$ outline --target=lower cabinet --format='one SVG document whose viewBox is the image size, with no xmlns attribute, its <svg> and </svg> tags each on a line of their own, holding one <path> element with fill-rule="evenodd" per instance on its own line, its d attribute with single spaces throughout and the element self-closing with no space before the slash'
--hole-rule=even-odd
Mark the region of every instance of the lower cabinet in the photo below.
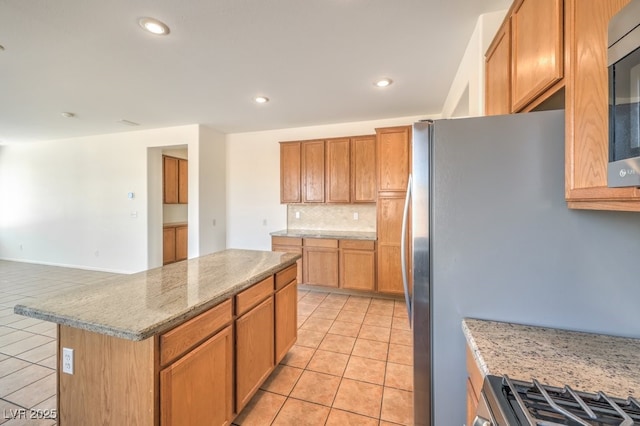
<svg viewBox="0 0 640 426">
<path fill-rule="evenodd" d="M 163 264 L 171 263 L 187 259 L 188 255 L 188 225 L 165 225 L 163 228 Z"/>
<path fill-rule="evenodd" d="M 305 238 L 272 236 L 272 251 L 301 253 L 303 257 L 298 262 L 297 284 L 318 285 L 326 287 L 342 288 L 351 290 L 372 291 L 381 290 L 377 287 L 376 254 L 376 241 L 369 240 L 334 239 L 324 238 Z M 397 268 L 399 271 L 399 256 Z"/>
<path fill-rule="evenodd" d="M 269 298 L 236 320 L 236 411 L 240 412 L 260 386 L 264 382 L 275 366 L 274 359 L 274 307 L 273 296 Z"/>
<path fill-rule="evenodd" d="M 483 381 L 484 379 L 482 374 L 476 363 L 470 348 L 467 345 L 466 354 L 466 364 L 468 376 L 467 381 L 467 404 L 466 402 L 467 410 L 467 425 L 472 425 L 475 417 L 482 387 Z"/>
<path fill-rule="evenodd" d="M 288 283 L 284 284 L 284 286 L 276 291 L 275 296 L 275 363 L 277 364 L 281 361 L 297 339 L 297 284 L 295 278 Z M 275 286 L 278 287 L 277 281 Z"/>
<path fill-rule="evenodd" d="M 160 395 L 161 425 L 201 425 L 205 424 L 220 425 L 229 425 L 233 418 L 233 340 L 232 327 L 228 326 L 222 330 L 180 359 L 161 371 L 160 376 Z"/>
<path fill-rule="evenodd" d="M 375 241 L 345 240 L 340 240 L 340 288 L 359 290 L 375 291 L 376 264 Z"/>
<path fill-rule="evenodd" d="M 318 285 L 332 287 L 338 287 L 339 283 L 339 265 L 338 240 L 333 239 L 311 238 L 303 240 L 303 278 L 305 284 Z"/>
</svg>

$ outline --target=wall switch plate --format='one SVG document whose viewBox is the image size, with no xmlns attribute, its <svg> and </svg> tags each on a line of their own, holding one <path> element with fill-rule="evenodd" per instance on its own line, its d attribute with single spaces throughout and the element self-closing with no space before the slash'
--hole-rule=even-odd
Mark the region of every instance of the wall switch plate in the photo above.
<svg viewBox="0 0 640 426">
<path fill-rule="evenodd" d="M 63 348 L 62 353 L 62 372 L 67 374 L 74 375 L 74 350 L 70 348 Z"/>
</svg>

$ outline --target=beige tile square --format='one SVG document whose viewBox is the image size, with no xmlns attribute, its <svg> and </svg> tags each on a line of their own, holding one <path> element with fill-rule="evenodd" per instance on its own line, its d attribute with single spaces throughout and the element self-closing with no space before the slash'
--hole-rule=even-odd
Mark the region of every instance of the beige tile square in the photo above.
<svg viewBox="0 0 640 426">
<path fill-rule="evenodd" d="M 333 323 L 333 320 L 329 320 L 320 318 L 315 318 L 311 315 L 304 323 L 300 328 L 306 330 L 316 331 L 319 332 L 326 333 L 330 328 Z"/>
<path fill-rule="evenodd" d="M 378 341 L 383 342 L 389 342 L 391 329 L 387 327 L 382 327 L 366 325 L 362 325 L 358 337 L 360 339 L 366 339 Z"/>
<path fill-rule="evenodd" d="M 312 314 L 317 307 L 317 305 L 308 303 L 305 303 L 303 298 L 303 301 L 299 302 L 298 305 L 297 309 L 298 315 L 304 316 L 308 316 Z"/>
<path fill-rule="evenodd" d="M 20 406 L 29 408 L 37 406 L 37 404 L 42 402 L 56 395 L 57 389 L 56 373 L 51 372 L 51 374 L 16 391 L 3 397 L 5 399 Z"/>
<path fill-rule="evenodd" d="M 51 369 L 56 370 L 57 368 L 57 357 L 58 356 L 54 355 L 37 362 L 37 364 Z"/>
<path fill-rule="evenodd" d="M 298 330 L 298 334 L 296 344 L 299 346 L 303 346 L 307 347 L 316 348 L 319 346 L 325 335 L 325 333 L 301 328 Z"/>
<path fill-rule="evenodd" d="M 394 344 L 393 343 L 389 345 L 388 362 L 407 365 L 413 365 L 413 347 L 404 345 Z"/>
<path fill-rule="evenodd" d="M 31 408 L 34 408 L 44 410 L 53 410 L 57 408 L 57 396 L 55 395 L 46 400 L 39 403 L 34 407 Z"/>
<path fill-rule="evenodd" d="M 411 392 L 385 387 L 384 391 L 381 416 L 380 415 L 381 420 L 392 422 L 397 424 L 408 425 L 413 425 L 413 396 Z"/>
<path fill-rule="evenodd" d="M 357 414 L 333 408 L 331 410 L 325 426 L 378 426 L 378 420 L 373 418 L 364 416 Z"/>
<path fill-rule="evenodd" d="M 363 357 L 351 356 L 348 363 L 343 377 L 351 379 L 380 385 L 384 385 L 386 362 Z"/>
<path fill-rule="evenodd" d="M 57 347 L 57 342 L 54 340 L 27 351 L 20 353 L 15 357 L 31 362 L 36 363 L 49 357 L 56 355 Z"/>
<path fill-rule="evenodd" d="M 321 304 L 320 302 L 319 308 L 336 309 L 340 310 L 341 309 L 342 309 L 346 302 L 346 300 L 334 299 L 326 298 Z"/>
<path fill-rule="evenodd" d="M 298 315 L 297 318 L 297 327 L 300 328 L 309 317 L 310 316 L 304 315 Z"/>
<path fill-rule="evenodd" d="M 361 323 L 353 322 L 335 321 L 331 327 L 328 332 L 328 333 L 352 337 L 357 337 L 359 333 L 361 327 Z"/>
<path fill-rule="evenodd" d="M 369 307 L 367 311 L 368 314 L 382 315 L 387 316 L 393 316 L 394 309 L 393 305 L 374 305 L 372 300 L 372 304 Z"/>
<path fill-rule="evenodd" d="M 369 325 L 383 327 L 391 327 L 393 317 L 384 315 L 379 315 L 367 313 L 365 316 L 363 323 L 365 325 Z"/>
<path fill-rule="evenodd" d="M 0 336 L 0 348 L 4 348 L 5 346 L 10 345 L 14 343 L 19 342 L 30 337 L 35 336 L 35 334 L 26 332 L 21 330 L 14 330 L 13 332 Z"/>
<path fill-rule="evenodd" d="M 11 357 L 0 362 L 0 378 L 4 377 L 8 375 L 24 368 L 30 365 L 30 363 L 20 359 Z"/>
<path fill-rule="evenodd" d="M 324 425 L 328 416 L 330 411 L 329 407 L 316 404 L 291 398 L 288 398 L 281 409 L 271 426 L 312 426 Z"/>
<path fill-rule="evenodd" d="M 298 381 L 290 395 L 290 397 L 327 406 L 331 406 L 334 401 L 335 396 L 341 381 L 340 377 L 322 373 L 305 370 Z"/>
<path fill-rule="evenodd" d="M 407 330 L 411 330 L 410 325 L 408 317 L 395 317 L 395 315 L 392 319 L 392 329 Z"/>
<path fill-rule="evenodd" d="M 371 298 L 365 297 L 351 296 L 347 301 L 343 307 L 343 310 L 353 311 L 365 313 L 366 312 L 371 302 Z"/>
<path fill-rule="evenodd" d="M 399 344 L 410 346 L 414 345 L 413 344 L 413 336 L 411 330 L 400 330 L 394 329 L 391 335 L 390 339 L 390 343 Z"/>
<path fill-rule="evenodd" d="M 322 350 L 336 352 L 344 354 L 350 354 L 352 350 L 355 343 L 355 337 L 345 336 L 340 335 L 336 334 L 327 334 L 324 338 L 319 347 Z"/>
<path fill-rule="evenodd" d="M 349 359 L 349 355 L 345 354 L 327 351 L 318 349 L 313 356 L 306 368 L 307 370 L 319 372 L 341 377 L 344 372 L 347 363 Z"/>
<path fill-rule="evenodd" d="M 14 392 L 19 389 L 39 380 L 51 374 L 52 370 L 32 363 L 31 365 L 0 378 L 0 397 L 3 397 Z"/>
<path fill-rule="evenodd" d="M 413 367 L 408 365 L 399 364 L 388 362 L 386 368 L 385 379 L 384 386 L 408 391 L 413 391 Z"/>
<path fill-rule="evenodd" d="M 304 302 L 318 305 L 323 301 L 325 300 L 328 294 L 329 293 L 319 292 L 315 292 L 311 291 L 307 293 L 307 294 L 303 299 Z"/>
<path fill-rule="evenodd" d="M 366 312 L 364 311 L 359 312 L 342 309 L 338 316 L 336 318 L 337 321 L 355 323 L 359 325 L 363 322 Z"/>
<path fill-rule="evenodd" d="M 242 426 L 257 426 L 270 425 L 273 421 L 286 400 L 285 396 L 259 390 L 232 423 Z"/>
<path fill-rule="evenodd" d="M 332 301 L 339 301 L 343 303 L 347 301 L 348 300 L 350 296 L 342 294 L 333 293 L 329 293 L 326 298 L 325 300 Z"/>
<path fill-rule="evenodd" d="M 313 355 L 315 351 L 315 349 L 298 345 L 299 344 L 295 344 L 289 351 L 285 356 L 281 362 L 281 364 L 287 365 L 293 367 L 301 368 L 305 368 Z"/>
<path fill-rule="evenodd" d="M 5 424 L 9 419 L 11 417 L 11 413 L 14 413 L 18 411 L 14 411 L 23 408 L 4 400 L 0 399 L 0 411 L 4 414 L 0 416 L 0 425 Z"/>
<path fill-rule="evenodd" d="M 333 407 L 339 409 L 359 414 L 370 417 L 379 418 L 382 399 L 383 387 L 378 385 L 362 382 L 344 378 L 340 384 L 334 403 Z"/>
<path fill-rule="evenodd" d="M 304 370 L 299 368 L 292 367 L 285 365 L 278 365 L 264 383 L 261 387 L 261 389 L 271 392 L 286 396 L 288 396 Z"/>
<path fill-rule="evenodd" d="M 338 315 L 341 311 L 339 309 L 335 309 L 323 308 L 319 307 L 311 314 L 310 318 L 317 318 L 331 320 L 335 320 Z"/>
<path fill-rule="evenodd" d="M 384 342 L 379 342 L 366 339 L 362 339 L 358 338 L 355 343 L 354 348 L 352 352 L 352 356 L 358 356 L 373 359 L 385 361 L 387 360 L 389 345 Z"/>
<path fill-rule="evenodd" d="M 396 299 L 376 298 L 372 298 L 370 306 L 372 307 L 389 308 L 393 309 L 395 306 Z"/>
<path fill-rule="evenodd" d="M 405 301 L 395 301 L 394 308 L 393 316 L 395 317 L 408 318 L 408 314 L 407 310 L 406 303 Z"/>
<path fill-rule="evenodd" d="M 51 338 L 47 336 L 39 335 L 35 334 L 17 342 L 4 346 L 0 348 L 0 352 L 11 356 L 15 356 L 24 352 L 26 352 L 50 342 L 52 342 Z"/>
</svg>

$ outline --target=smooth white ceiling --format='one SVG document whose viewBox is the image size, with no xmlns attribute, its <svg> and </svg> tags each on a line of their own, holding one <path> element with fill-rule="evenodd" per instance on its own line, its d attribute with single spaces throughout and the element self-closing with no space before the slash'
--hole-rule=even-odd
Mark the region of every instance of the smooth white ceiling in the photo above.
<svg viewBox="0 0 640 426">
<path fill-rule="evenodd" d="M 198 123 L 229 133 L 440 113 L 447 94 L 479 14 L 508 8 L 510 0 L 97 0 L 0 0 L 0 58 L 0 143 L 45 140 Z M 170 25 L 171 35 L 162 38 L 142 31 L 136 21 L 145 15 L 157 18 Z M 386 76 L 395 80 L 393 85 L 385 89 L 374 88 L 373 80 Z M 272 101 L 263 106 L 252 103 L 253 96 L 267 95 Z M 132 128 L 117 122 L 123 118 L 141 124 Z M 76 114 L 75 119 L 64 118 L 59 114 L 65 110 Z"/>
</svg>

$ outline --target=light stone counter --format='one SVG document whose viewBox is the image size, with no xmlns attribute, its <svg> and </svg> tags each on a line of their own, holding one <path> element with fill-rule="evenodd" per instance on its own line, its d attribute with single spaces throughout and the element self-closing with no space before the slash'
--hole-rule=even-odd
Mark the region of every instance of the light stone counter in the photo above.
<svg viewBox="0 0 640 426">
<path fill-rule="evenodd" d="M 98 284 L 62 292 L 14 307 L 15 313 L 56 323 L 125 339 L 137 341 L 162 333 L 216 305 L 242 290 L 295 263 L 301 255 L 274 252 L 231 249 L 134 274 L 116 277 Z"/>
<path fill-rule="evenodd" d="M 603 391 L 611 396 L 625 398 L 629 396 L 640 397 L 640 339 L 627 338 L 508 323 L 471 319 L 464 319 L 462 328 L 477 364 L 484 375 L 507 375 L 511 378 L 526 381 L 535 378 L 544 384 L 555 386 L 569 385 L 575 390 L 590 392 Z"/>
<path fill-rule="evenodd" d="M 314 230 L 288 229 L 272 232 L 269 234 L 272 236 L 291 237 L 298 238 L 320 238 L 366 240 L 376 240 L 376 232 L 339 231 Z"/>
</svg>

